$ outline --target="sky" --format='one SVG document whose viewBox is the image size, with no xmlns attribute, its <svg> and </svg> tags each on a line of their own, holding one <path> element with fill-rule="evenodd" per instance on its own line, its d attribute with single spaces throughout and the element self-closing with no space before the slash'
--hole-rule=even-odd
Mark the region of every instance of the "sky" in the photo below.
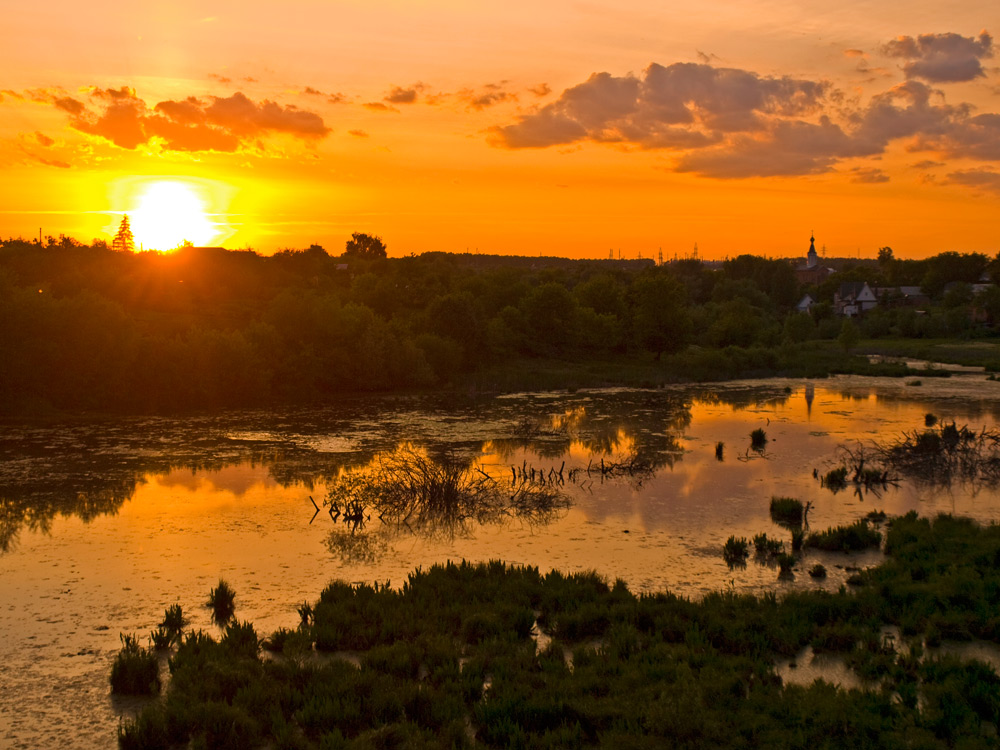
<svg viewBox="0 0 1000 750">
<path fill-rule="evenodd" d="M 68 236 L 110 241 L 126 212 L 142 248 L 170 249 L 183 240 L 262 252 L 319 244 L 338 255 L 354 231 L 381 236 L 393 257 L 434 251 L 563 256 L 580 258 L 688 256 L 717 259 L 748 253 L 777 257 L 804 256 L 814 231 L 817 248 L 831 257 L 874 257 L 886 245 L 900 258 L 919 258 L 945 251 L 1000 253 L 1000 42 L 1000 4 L 989 2 L 749 0 L 682 2 L 383 0 L 240 2 L 20 2 L 0 2 L 0 237 Z"/>
</svg>

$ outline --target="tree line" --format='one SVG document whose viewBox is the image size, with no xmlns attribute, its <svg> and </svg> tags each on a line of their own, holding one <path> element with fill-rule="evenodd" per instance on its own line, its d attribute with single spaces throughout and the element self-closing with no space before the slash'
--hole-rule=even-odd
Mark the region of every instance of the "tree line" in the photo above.
<svg viewBox="0 0 1000 750">
<path fill-rule="evenodd" d="M 440 253 L 389 259 L 379 238 L 355 234 L 343 255 L 334 257 L 318 246 L 263 256 L 254 252 L 185 247 L 169 254 L 115 252 L 101 241 L 87 245 L 64 237 L 44 244 L 13 239 L 0 242 L 0 404 L 6 407 L 36 403 L 63 409 L 116 409 L 153 412 L 320 400 L 339 393 L 463 385 L 484 373 L 553 361 L 571 363 L 640 363 L 660 368 L 666 379 L 709 379 L 784 372 L 811 340 L 837 337 L 843 327 L 828 305 L 838 278 L 848 280 L 865 273 L 897 278 L 920 269 L 925 276 L 935 269 L 945 278 L 962 268 L 960 282 L 995 270 L 996 262 L 975 254 L 918 261 L 884 259 L 882 265 L 845 269 L 811 292 L 822 302 L 811 316 L 794 312 L 803 290 L 789 261 L 745 255 L 723 262 L 717 270 L 692 260 L 658 266 L 650 262 L 585 261 L 484 263 L 481 258 Z M 941 284 L 936 312 L 917 321 L 913 310 L 875 310 L 860 322 L 863 335 L 979 335 L 990 330 L 971 325 L 969 284 L 949 298 Z"/>
</svg>

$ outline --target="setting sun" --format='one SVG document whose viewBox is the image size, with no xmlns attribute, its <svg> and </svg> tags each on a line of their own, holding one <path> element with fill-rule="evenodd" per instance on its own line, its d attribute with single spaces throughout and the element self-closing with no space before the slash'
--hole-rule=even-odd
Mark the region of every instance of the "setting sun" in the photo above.
<svg viewBox="0 0 1000 750">
<path fill-rule="evenodd" d="M 205 204 L 197 186 L 179 181 L 157 181 L 146 184 L 138 195 L 136 208 L 132 213 L 132 227 L 136 243 L 146 249 L 171 250 L 188 241 L 195 245 L 209 245 L 220 233 L 217 226 L 209 217 Z"/>
</svg>

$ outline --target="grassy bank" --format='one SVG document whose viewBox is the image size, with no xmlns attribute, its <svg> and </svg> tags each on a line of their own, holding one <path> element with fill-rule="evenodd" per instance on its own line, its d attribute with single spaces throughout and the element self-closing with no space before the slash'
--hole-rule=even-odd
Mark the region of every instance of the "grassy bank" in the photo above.
<svg viewBox="0 0 1000 750">
<path fill-rule="evenodd" d="M 610 585 L 593 574 L 567 575 L 499 564 L 450 564 L 411 574 L 400 591 L 381 586 L 330 584 L 314 604 L 300 608 L 302 623 L 263 640 L 276 656 L 263 658 L 251 625 L 231 623 L 219 641 L 201 633 L 187 633 L 169 662 L 172 676 L 169 692 L 120 728 L 121 748 L 172 746 L 309 748 L 446 747 L 637 747 L 736 748 L 770 747 L 995 748 L 1000 717 L 1000 678 L 982 663 L 924 655 L 924 648 L 946 639 L 1000 639 L 1000 529 L 946 516 L 930 521 L 910 515 L 892 522 L 885 541 L 889 561 L 860 575 L 861 586 L 834 594 L 819 591 L 757 597 L 718 593 L 696 603 L 670 594 L 634 595 L 620 581 Z M 805 646 L 841 653 L 869 682 L 866 690 L 843 690 L 819 681 L 808 687 L 783 685 L 773 666 L 777 657 L 794 655 Z M 883 640 L 882 626 L 898 625 L 904 644 Z M 332 655 L 346 651 L 357 655 L 361 667 Z M 539 628 L 551 638 L 532 639 Z"/>
</svg>

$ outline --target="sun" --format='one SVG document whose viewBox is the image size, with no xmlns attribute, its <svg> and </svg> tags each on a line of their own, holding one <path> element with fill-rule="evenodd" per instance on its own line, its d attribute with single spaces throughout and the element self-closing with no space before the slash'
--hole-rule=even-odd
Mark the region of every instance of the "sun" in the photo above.
<svg viewBox="0 0 1000 750">
<path fill-rule="evenodd" d="M 136 201 L 136 208 L 130 212 L 131 224 L 136 244 L 147 250 L 169 251 L 189 242 L 197 246 L 210 245 L 221 233 L 206 211 L 205 204 L 197 185 L 175 180 L 159 180 L 144 185 Z"/>
</svg>

